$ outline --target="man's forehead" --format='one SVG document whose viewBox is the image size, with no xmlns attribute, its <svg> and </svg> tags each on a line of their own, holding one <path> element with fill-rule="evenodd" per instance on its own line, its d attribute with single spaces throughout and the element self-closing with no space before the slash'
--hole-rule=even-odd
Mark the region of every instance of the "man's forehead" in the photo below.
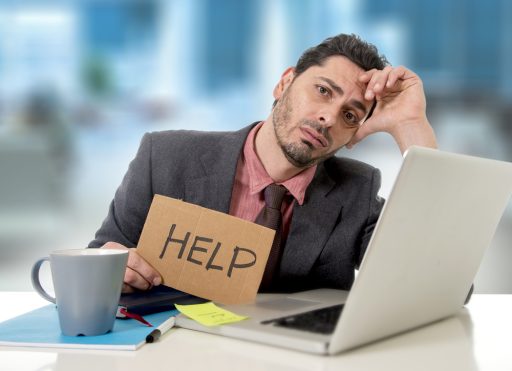
<svg viewBox="0 0 512 371">
<path fill-rule="evenodd" d="M 346 57 L 342 56 L 332 56 L 325 59 L 321 65 L 316 65 L 312 66 L 305 71 L 304 74 L 309 72 L 309 75 L 317 77 L 322 76 L 336 82 L 343 83 L 352 83 L 358 86 L 361 91 L 366 90 L 366 84 L 359 81 L 360 76 L 365 73 L 365 70 L 360 67 Z"/>
</svg>

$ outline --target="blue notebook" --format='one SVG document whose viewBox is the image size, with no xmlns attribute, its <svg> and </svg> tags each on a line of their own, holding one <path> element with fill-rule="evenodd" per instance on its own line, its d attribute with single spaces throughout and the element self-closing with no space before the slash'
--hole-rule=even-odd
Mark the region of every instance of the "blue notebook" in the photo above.
<svg viewBox="0 0 512 371">
<path fill-rule="evenodd" d="M 133 319 L 116 319 L 113 330 L 107 334 L 96 336 L 66 336 L 62 335 L 59 324 L 57 310 L 55 305 L 49 305 L 0 323 L 0 345 L 36 347 L 67 348 L 98 349 L 125 350 L 136 350 L 145 343 L 146 336 L 156 327 L 170 317 L 178 314 L 177 309 L 148 315 L 143 317 L 155 327 L 148 327 Z"/>
</svg>

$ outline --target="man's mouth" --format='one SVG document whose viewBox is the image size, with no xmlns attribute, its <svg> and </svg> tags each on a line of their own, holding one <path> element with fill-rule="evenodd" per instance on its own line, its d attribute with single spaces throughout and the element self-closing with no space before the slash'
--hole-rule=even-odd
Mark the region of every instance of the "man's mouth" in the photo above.
<svg viewBox="0 0 512 371">
<path fill-rule="evenodd" d="M 306 126 L 300 128 L 301 131 L 303 135 L 304 139 L 311 143 L 311 145 L 315 148 L 323 148 L 327 147 L 329 143 L 325 137 L 317 131 L 313 129 Z"/>
</svg>

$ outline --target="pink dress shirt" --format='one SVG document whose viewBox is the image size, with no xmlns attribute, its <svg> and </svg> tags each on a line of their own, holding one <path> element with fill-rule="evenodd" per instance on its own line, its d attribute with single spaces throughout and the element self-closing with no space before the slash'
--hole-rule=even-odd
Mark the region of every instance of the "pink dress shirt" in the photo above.
<svg viewBox="0 0 512 371">
<path fill-rule="evenodd" d="M 250 132 L 245 143 L 240 157 L 238 161 L 232 195 L 229 214 L 240 218 L 254 222 L 256 218 L 265 205 L 263 192 L 266 187 L 274 182 L 265 169 L 256 153 L 254 141 L 258 131 L 265 122 L 259 122 Z M 295 176 L 281 183 L 276 183 L 283 185 L 288 191 L 283 202 L 281 211 L 283 216 L 282 237 L 283 241 L 286 241 L 289 231 L 293 210 L 294 198 L 300 206 L 303 204 L 306 190 L 314 176 L 316 169 L 316 165 L 301 172 Z"/>
</svg>

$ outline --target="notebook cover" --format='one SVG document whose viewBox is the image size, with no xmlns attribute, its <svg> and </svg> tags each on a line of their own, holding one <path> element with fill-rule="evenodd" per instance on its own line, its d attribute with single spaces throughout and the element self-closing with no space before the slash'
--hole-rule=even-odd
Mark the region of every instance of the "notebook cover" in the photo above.
<svg viewBox="0 0 512 371">
<path fill-rule="evenodd" d="M 49 305 L 0 323 L 0 345 L 34 347 L 65 348 L 99 349 L 122 350 L 136 350 L 145 343 L 146 336 L 156 327 L 170 317 L 178 314 L 178 310 L 166 311 L 148 315 L 143 317 L 155 327 L 148 327 L 135 320 L 129 319 L 116 319 L 113 330 L 106 334 L 95 336 L 66 336 L 62 335 L 59 324 L 57 310 L 55 305 Z"/>
</svg>

